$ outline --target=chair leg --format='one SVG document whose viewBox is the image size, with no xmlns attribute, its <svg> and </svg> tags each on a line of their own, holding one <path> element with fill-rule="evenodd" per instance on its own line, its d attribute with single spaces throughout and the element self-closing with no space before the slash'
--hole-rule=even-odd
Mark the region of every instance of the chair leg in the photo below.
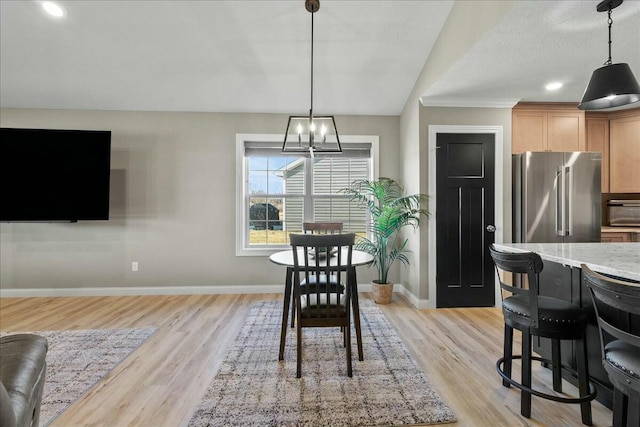
<svg viewBox="0 0 640 427">
<path fill-rule="evenodd" d="M 586 340 L 585 340 L 584 336 L 576 341 L 576 359 L 578 379 L 578 384 L 579 394 L 581 397 L 589 394 L 589 376 L 587 358 Z M 591 402 L 589 401 L 581 404 L 581 409 L 582 423 L 585 425 L 592 426 L 592 419 Z"/>
<path fill-rule="evenodd" d="M 294 305 L 295 307 L 295 301 L 292 303 L 291 299 L 293 283 L 292 285 L 292 277 L 293 273 L 292 269 L 288 268 L 287 267 L 287 271 L 285 281 L 285 288 L 283 306 L 283 315 L 282 322 L 280 343 L 279 352 L 279 359 L 280 361 L 284 360 L 284 352 L 285 348 L 288 318 L 287 317 L 289 313 L 289 305 Z"/>
<path fill-rule="evenodd" d="M 561 351 L 560 340 L 556 339 L 552 339 L 552 363 L 553 385 L 553 390 L 559 393 L 562 393 L 562 381 L 561 372 L 562 368 L 561 363 Z"/>
<path fill-rule="evenodd" d="M 627 427 L 627 419 L 628 399 L 626 395 L 618 388 L 614 388 L 613 407 L 613 427 Z"/>
<path fill-rule="evenodd" d="M 359 299 L 357 285 L 357 281 L 356 270 L 354 266 L 348 274 L 348 282 L 347 286 L 351 286 L 351 300 L 356 337 L 359 361 L 364 361 L 363 352 L 363 347 L 361 329 L 359 307 Z"/>
<path fill-rule="evenodd" d="M 300 319 L 297 319 L 297 370 L 296 374 L 297 378 L 301 378 L 301 374 L 302 352 L 302 331 Z M 298 315 L 299 317 L 299 312 Z"/>
<path fill-rule="evenodd" d="M 531 388 L 532 378 L 531 363 L 532 349 L 531 334 L 527 331 L 522 331 L 522 368 L 521 381 L 522 385 Z M 521 390 L 521 415 L 529 419 L 531 415 L 531 393 L 523 390 Z"/>
<path fill-rule="evenodd" d="M 296 306 L 296 304 L 294 303 L 292 304 L 291 313 L 291 328 L 294 328 L 295 324 Z M 294 290 L 293 300 L 295 303 L 295 292 Z"/>
<path fill-rule="evenodd" d="M 504 344 L 503 355 L 504 357 L 503 370 L 507 377 L 511 378 L 512 368 L 513 344 L 513 328 L 505 324 L 504 333 Z M 505 380 L 503 378 L 503 386 L 509 388 L 510 384 Z"/>
<path fill-rule="evenodd" d="M 629 389 L 629 394 L 627 397 L 627 426 L 640 426 L 640 392 L 635 390 Z"/>
<path fill-rule="evenodd" d="M 350 326 L 345 326 L 345 332 L 343 335 L 346 342 L 346 346 L 347 368 L 347 374 L 350 378 L 353 376 L 352 371 L 352 361 L 351 338 L 351 330 Z M 347 314 L 347 318 L 350 325 L 350 320 Z M 348 311 L 348 304 L 347 309 Z"/>
</svg>

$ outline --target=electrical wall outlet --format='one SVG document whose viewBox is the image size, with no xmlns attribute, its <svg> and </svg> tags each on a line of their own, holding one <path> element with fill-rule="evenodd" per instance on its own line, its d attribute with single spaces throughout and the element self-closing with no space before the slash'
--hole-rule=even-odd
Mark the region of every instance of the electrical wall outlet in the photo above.
<svg viewBox="0 0 640 427">
<path fill-rule="evenodd" d="M 137 272 L 138 270 L 138 263 L 137 261 L 133 261 L 131 267 L 131 268 L 133 272 Z"/>
</svg>

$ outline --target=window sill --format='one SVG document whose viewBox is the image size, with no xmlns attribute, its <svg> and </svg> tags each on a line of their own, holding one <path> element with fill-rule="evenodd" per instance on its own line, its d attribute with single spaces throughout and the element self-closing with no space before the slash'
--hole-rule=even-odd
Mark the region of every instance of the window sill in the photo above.
<svg viewBox="0 0 640 427">
<path fill-rule="evenodd" d="M 245 256 L 256 257 L 261 256 L 259 257 L 269 256 L 274 253 L 289 249 L 290 249 L 290 245 L 281 246 L 270 248 L 241 248 L 236 250 L 236 256 Z"/>
</svg>

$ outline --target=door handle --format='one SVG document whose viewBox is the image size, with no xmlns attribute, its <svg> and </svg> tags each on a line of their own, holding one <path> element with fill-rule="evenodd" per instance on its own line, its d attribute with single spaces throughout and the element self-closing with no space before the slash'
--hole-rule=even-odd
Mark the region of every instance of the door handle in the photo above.
<svg viewBox="0 0 640 427">
<path fill-rule="evenodd" d="M 557 236 L 565 236 L 565 202 L 564 169 L 561 167 L 556 170 L 555 183 L 554 182 L 556 203 L 555 216 L 555 227 Z"/>
<path fill-rule="evenodd" d="M 565 222 L 566 226 L 565 235 L 568 236 L 572 236 L 573 234 L 573 181 L 572 166 L 565 167 L 565 196 L 566 210 Z"/>
<path fill-rule="evenodd" d="M 488 225 L 486 228 L 487 231 L 492 233 L 496 231 L 496 227 L 493 225 Z"/>
</svg>

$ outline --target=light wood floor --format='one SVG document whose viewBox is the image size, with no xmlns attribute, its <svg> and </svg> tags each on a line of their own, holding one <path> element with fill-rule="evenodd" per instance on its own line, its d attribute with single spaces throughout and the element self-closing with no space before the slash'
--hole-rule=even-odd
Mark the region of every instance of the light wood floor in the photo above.
<svg viewBox="0 0 640 427">
<path fill-rule="evenodd" d="M 38 298 L 0 298 L 0 330 L 4 332 L 47 330 L 157 326 L 157 332 L 114 370 L 61 416 L 52 426 L 182 426 L 186 424 L 219 367 L 229 347 L 240 328 L 251 306 L 255 301 L 281 299 L 277 294 L 241 295 Z M 498 309 L 457 309 L 415 310 L 400 297 L 394 295 L 394 302 L 387 306 L 380 306 L 390 319 L 419 364 L 458 419 L 456 426 L 581 426 L 579 408 L 575 405 L 564 405 L 533 397 L 532 419 L 525 419 L 519 415 L 519 390 L 503 388 L 494 366 L 501 352 L 502 340 L 502 316 Z M 611 412 L 595 401 L 593 405 L 594 426 L 611 426 Z M 551 382 L 548 371 L 537 366 L 534 372 L 534 385 L 541 387 Z M 565 391 L 572 394 L 576 389 L 566 383 Z M 273 352 L 277 351 L 277 343 L 273 343 Z"/>
</svg>

